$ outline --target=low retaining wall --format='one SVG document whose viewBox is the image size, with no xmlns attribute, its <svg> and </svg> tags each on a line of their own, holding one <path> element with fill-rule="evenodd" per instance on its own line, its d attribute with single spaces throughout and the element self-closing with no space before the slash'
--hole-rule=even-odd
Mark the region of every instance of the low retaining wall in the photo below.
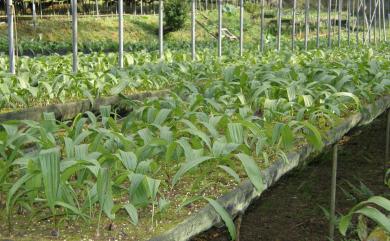
<svg viewBox="0 0 390 241">
<path fill-rule="evenodd" d="M 150 239 L 150 241 L 182 241 L 187 240 L 194 236 L 203 232 L 221 223 L 221 219 L 212 206 L 206 205 L 203 209 L 187 218 L 181 223 L 171 230 L 159 236 Z M 361 112 L 357 113 L 345 118 L 343 121 L 326 133 L 327 138 L 324 146 L 329 147 L 336 143 L 348 132 L 355 127 L 368 124 L 377 117 L 386 111 L 390 106 L 390 96 L 384 96 L 373 103 L 364 107 Z M 308 160 L 314 155 L 319 153 L 310 145 L 305 145 L 296 151 L 291 152 L 287 155 L 289 162 L 281 160 L 276 161 L 272 166 L 262 171 L 262 175 L 264 183 L 266 189 L 274 184 L 284 175 L 302 163 Z M 260 197 L 261 193 L 257 191 L 249 180 L 245 180 L 234 190 L 224 195 L 217 200 L 227 211 L 233 217 L 245 211 L 254 200 Z"/>
<path fill-rule="evenodd" d="M 34 107 L 22 109 L 13 112 L 1 113 L 0 116 L 0 123 L 10 120 L 31 120 L 38 121 L 42 119 L 42 114 L 45 112 L 54 112 L 56 119 L 61 121 L 74 119 L 77 114 L 86 112 L 88 111 L 95 112 L 99 111 L 99 108 L 106 105 L 117 106 L 121 103 L 121 101 L 126 99 L 133 100 L 141 100 L 150 97 L 159 97 L 164 95 L 169 92 L 166 90 L 162 90 L 160 91 L 154 91 L 138 93 L 129 95 L 124 98 L 119 96 L 103 97 L 97 98 L 93 104 L 88 100 L 83 100 L 69 103 L 65 104 L 54 104 L 46 106 L 40 107 Z"/>
</svg>

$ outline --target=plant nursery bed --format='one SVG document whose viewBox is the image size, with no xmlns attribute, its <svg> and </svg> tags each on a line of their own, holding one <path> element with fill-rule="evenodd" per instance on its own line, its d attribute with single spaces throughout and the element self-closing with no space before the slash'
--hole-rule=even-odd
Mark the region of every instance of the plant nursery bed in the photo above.
<svg viewBox="0 0 390 241">
<path fill-rule="evenodd" d="M 207 230 L 217 225 L 221 225 L 222 219 L 211 205 L 208 205 L 197 213 L 188 218 L 171 230 L 160 236 L 151 239 L 151 241 L 163 241 L 168 240 L 172 241 L 187 240 L 202 232 Z M 364 107 L 362 111 L 344 118 L 339 124 L 327 132 L 325 147 L 329 147 L 340 140 L 351 130 L 355 127 L 369 124 L 376 118 L 390 108 L 390 96 L 385 96 L 375 102 Z M 314 156 L 319 154 L 312 145 L 303 145 L 295 151 L 291 152 L 287 155 L 288 161 L 284 160 L 278 160 L 268 168 L 262 171 L 263 181 L 266 189 L 277 183 L 280 178 L 295 168 L 304 163 L 313 159 Z M 256 190 L 251 181 L 247 180 L 239 185 L 236 189 L 224 195 L 217 200 L 233 218 L 246 210 L 252 202 L 260 197 L 261 193 Z"/>
<path fill-rule="evenodd" d="M 260 198 L 250 205 L 243 217 L 240 227 L 240 241 L 303 241 L 326 240 L 328 235 L 329 222 L 322 208 L 329 210 L 331 179 L 331 169 L 332 151 L 327 151 L 317 157 L 310 163 L 292 172 L 280 179 L 278 183 L 263 193 Z M 381 195 L 389 198 L 390 194 L 383 182 L 383 165 L 385 145 L 386 115 L 383 114 L 369 125 L 352 130 L 340 140 L 337 179 L 338 185 L 336 196 L 336 213 L 346 214 L 357 202 L 366 197 L 357 190 L 364 192 L 365 185 L 373 195 Z M 230 237 L 226 228 L 214 228 L 191 239 L 194 241 L 229 241 Z M 336 240 L 341 240 L 341 236 L 336 232 Z M 349 240 L 358 240 L 358 238 L 351 235 Z M 351 188 L 350 183 L 358 189 Z"/>
<path fill-rule="evenodd" d="M 37 121 L 42 119 L 43 113 L 54 113 L 57 120 L 63 121 L 67 120 L 71 120 L 76 117 L 80 113 L 84 113 L 88 111 L 95 113 L 99 111 L 100 107 L 105 106 L 111 106 L 114 108 L 118 108 L 118 112 L 127 112 L 126 108 L 120 104 L 125 100 L 142 100 L 146 98 L 153 97 L 157 97 L 162 96 L 168 92 L 165 89 L 160 91 L 151 91 L 136 93 L 125 96 L 117 96 L 103 97 L 95 99 L 93 104 L 90 100 L 82 100 L 68 103 L 64 104 L 51 104 L 46 106 L 26 108 L 10 112 L 0 113 L 0 123 L 3 122 L 13 120 L 32 120 Z"/>
<path fill-rule="evenodd" d="M 188 207 L 169 209 L 152 229 L 151 225 L 150 212 L 142 212 L 138 215 L 143 218 L 136 229 L 130 224 L 127 217 L 119 215 L 114 223 L 105 218 L 102 222 L 101 236 L 97 237 L 96 232 L 97 220 L 94 219 L 86 223 L 77 224 L 67 221 L 59 224 L 59 229 L 64 231 L 63 233 L 55 231 L 49 218 L 44 218 L 32 224 L 29 218 L 21 218 L 23 214 L 16 215 L 13 221 L 18 227 L 11 237 L 7 236 L 6 220 L 0 221 L 0 239 L 13 240 L 31 240 L 31 238 L 42 240 L 137 240 L 188 240 L 215 226 L 223 226 L 220 217 L 210 205 L 205 206 L 205 202 L 199 202 Z M 210 194 L 220 196 L 217 200 L 229 213 L 233 217 L 243 212 L 256 200 L 260 197 L 261 192 L 256 191 L 249 180 L 245 180 L 238 187 L 233 183 L 217 190 L 204 190 L 205 195 Z M 390 106 L 390 96 L 379 98 L 374 104 L 364 107 L 362 111 L 345 118 L 337 124 L 335 128 L 328 131 L 326 144 L 327 148 L 343 138 L 352 128 L 370 123 L 378 116 L 386 111 Z M 262 171 L 264 186 L 268 188 L 277 183 L 280 178 L 297 167 L 313 159 L 313 156 L 319 154 L 311 145 L 304 145 L 288 154 L 288 162 L 277 160 L 268 168 Z M 194 177 L 188 175 L 172 195 L 186 196 L 187 189 L 180 190 L 181 186 L 185 187 Z M 208 234 L 194 238 L 202 240 L 212 237 L 209 241 L 221 236 L 221 234 L 215 234 L 215 230 Z M 226 177 L 219 176 L 220 180 L 226 184 Z M 172 206 L 177 207 L 182 204 L 175 202 Z M 267 196 L 273 191 L 265 191 Z"/>
<path fill-rule="evenodd" d="M 130 112 L 119 121 L 114 108 L 101 106 L 100 111 L 79 114 L 71 121 L 56 121 L 55 117 L 62 119 L 61 114 L 46 114 L 38 121 L 21 121 L 1 123 L 0 140 L 0 182 L 0 239 L 39 240 L 188 240 L 213 227 L 227 225 L 232 236 L 234 232 L 231 219 L 244 212 L 262 193 L 295 168 L 306 163 L 344 137 L 351 129 L 371 122 L 390 107 L 387 77 L 389 65 L 386 56 L 377 56 L 371 49 L 361 53 L 354 53 L 360 58 L 352 58 L 342 53 L 316 51 L 313 55 L 302 56 L 302 62 L 288 53 L 271 63 L 249 65 L 241 63 L 217 70 L 224 76 L 204 78 L 199 76 L 190 80 L 201 79 L 202 86 L 191 81 L 177 82 L 171 92 L 158 98 L 145 98 L 141 101 L 129 101 L 125 103 Z M 25 148 L 35 149 L 27 154 Z"/>
</svg>

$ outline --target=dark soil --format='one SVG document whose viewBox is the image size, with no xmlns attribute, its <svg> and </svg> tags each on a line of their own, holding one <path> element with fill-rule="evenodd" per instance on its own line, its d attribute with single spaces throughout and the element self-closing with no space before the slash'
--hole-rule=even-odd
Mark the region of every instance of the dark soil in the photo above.
<svg viewBox="0 0 390 241">
<path fill-rule="evenodd" d="M 311 164 L 292 173 L 283 178 L 273 187 L 264 193 L 246 212 L 242 219 L 239 241 L 314 241 L 327 240 L 329 227 L 328 220 L 321 207 L 329 210 L 330 203 L 331 167 L 332 153 L 329 151 L 314 159 Z M 340 143 L 337 182 L 338 186 L 336 197 L 336 212 L 344 214 L 358 202 L 367 198 L 363 195 L 354 195 L 358 200 L 354 200 L 343 191 L 343 189 L 351 193 L 353 189 L 348 185 L 347 181 L 360 188 L 360 182 L 364 183 L 375 195 L 390 195 L 389 190 L 383 183 L 386 121 L 385 116 L 381 116 L 368 126 L 357 129 L 348 134 Z M 192 239 L 195 241 L 203 241 L 207 240 L 220 241 L 226 241 L 230 239 L 226 228 L 215 228 Z M 342 240 L 336 228 L 336 240 Z"/>
</svg>

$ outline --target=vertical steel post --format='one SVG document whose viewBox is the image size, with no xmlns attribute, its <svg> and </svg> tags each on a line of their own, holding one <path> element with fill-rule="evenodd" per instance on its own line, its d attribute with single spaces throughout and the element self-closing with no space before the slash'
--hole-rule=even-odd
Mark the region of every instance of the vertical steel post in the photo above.
<svg viewBox="0 0 390 241">
<path fill-rule="evenodd" d="M 376 36 L 377 20 L 377 16 L 376 12 L 377 6 L 377 1 L 375 1 L 375 6 L 373 15 L 374 21 L 374 26 L 373 30 L 374 38 L 374 43 L 376 46 L 377 42 Z"/>
<path fill-rule="evenodd" d="M 351 27 L 350 23 L 351 15 L 350 17 L 351 11 L 351 0 L 348 0 L 347 13 L 347 36 L 348 46 L 350 46 L 350 29 Z"/>
<path fill-rule="evenodd" d="M 357 7 L 356 14 L 356 43 L 358 46 L 359 42 L 359 19 L 360 21 L 359 12 L 360 8 L 359 4 L 360 6 L 359 0 L 357 0 L 357 4 L 356 9 Z"/>
<path fill-rule="evenodd" d="M 96 16 L 99 16 L 99 5 L 98 0 L 95 0 L 95 6 L 96 14 L 95 12 Z"/>
<path fill-rule="evenodd" d="M 338 148 L 338 144 L 336 143 L 333 147 L 333 151 L 332 170 L 331 187 L 331 191 L 330 210 L 330 215 L 329 232 L 329 236 L 330 240 L 334 240 L 335 217 L 335 210 L 336 194 L 337 168 Z"/>
<path fill-rule="evenodd" d="M 334 9 L 333 16 L 332 14 L 333 19 L 332 26 L 332 30 L 333 36 L 336 36 L 336 31 L 335 33 L 336 26 L 338 22 L 336 18 L 338 10 L 338 4 L 339 0 L 335 0 Z"/>
<path fill-rule="evenodd" d="M 362 25 L 363 29 L 362 32 L 363 32 L 362 36 L 362 40 L 363 44 L 366 44 L 366 27 L 365 29 L 366 23 L 366 0 L 362 0 L 363 17 L 363 27 Z"/>
<path fill-rule="evenodd" d="M 341 23 L 342 18 L 341 20 L 342 6 L 342 0 L 339 0 L 338 18 L 338 47 L 341 47 L 341 27 L 342 21 Z"/>
<path fill-rule="evenodd" d="M 222 56 L 222 0 L 217 0 L 218 2 L 218 57 L 221 58 Z"/>
<path fill-rule="evenodd" d="M 280 25 L 282 25 L 281 21 L 282 15 L 282 0 L 279 0 L 278 9 L 278 28 L 277 45 L 277 50 L 280 51 L 281 45 L 281 32 L 282 26 Z"/>
<path fill-rule="evenodd" d="M 34 30 L 36 27 L 36 9 L 35 0 L 32 0 L 32 12 L 33 24 Z"/>
<path fill-rule="evenodd" d="M 328 0 L 328 20 L 327 24 L 328 36 L 327 35 L 328 39 L 328 46 L 330 49 L 331 45 L 331 41 L 332 43 L 331 38 L 331 10 L 332 0 Z"/>
<path fill-rule="evenodd" d="M 319 39 L 320 31 L 320 25 L 321 21 L 320 23 L 321 6 L 321 0 L 318 0 L 317 13 L 317 24 L 316 39 L 316 48 L 319 48 L 319 43 L 320 43 Z"/>
<path fill-rule="evenodd" d="M 264 1 L 266 0 L 261 0 L 261 21 L 260 26 L 261 24 L 260 39 L 260 49 L 262 53 L 264 50 L 264 8 L 265 6 Z M 295 1 L 297 0 L 293 0 Z"/>
<path fill-rule="evenodd" d="M 124 56 L 123 49 L 123 44 L 124 40 L 123 33 L 123 0 L 118 0 L 119 20 L 118 24 L 119 42 L 119 56 L 118 54 L 119 60 L 118 59 L 119 64 L 119 68 L 123 68 L 124 66 L 123 58 L 124 59 L 123 54 Z"/>
<path fill-rule="evenodd" d="M 354 34 L 356 30 L 356 24 L 355 9 L 355 2 L 356 2 L 355 0 L 351 0 L 351 15 L 354 19 L 352 26 L 353 26 L 352 29 L 351 34 Z"/>
<path fill-rule="evenodd" d="M 240 56 L 243 56 L 244 42 L 244 1 L 242 0 L 240 0 Z"/>
<path fill-rule="evenodd" d="M 192 41 L 192 59 L 195 60 L 196 58 L 196 0 L 192 0 L 192 29 L 191 33 Z"/>
<path fill-rule="evenodd" d="M 14 30 L 13 13 L 14 15 L 13 9 L 14 7 L 12 3 L 12 0 L 7 0 L 7 12 L 8 32 L 8 36 L 9 56 L 9 69 L 10 73 L 15 74 L 15 55 L 14 36 Z"/>
<path fill-rule="evenodd" d="M 309 18 L 308 13 L 309 15 L 309 0 L 305 0 L 305 17 L 304 15 L 305 21 L 304 19 L 305 23 L 305 27 L 304 44 L 305 50 L 309 49 L 308 48 L 308 42 L 309 26 L 309 22 L 308 24 L 309 19 L 307 18 Z"/>
<path fill-rule="evenodd" d="M 163 0 L 159 0 L 159 49 L 160 59 L 163 59 L 164 55 L 164 51 L 163 34 Z"/>
<path fill-rule="evenodd" d="M 71 0 L 72 2 L 72 38 L 73 56 L 73 63 L 72 67 L 73 69 L 73 73 L 77 73 L 78 69 L 78 55 L 77 57 L 78 49 L 78 38 L 77 33 L 78 35 L 77 14 L 77 0 Z"/>
<path fill-rule="evenodd" d="M 296 0 L 294 0 L 293 3 L 292 16 L 293 20 L 292 27 L 292 44 L 291 42 L 292 46 L 290 47 L 292 47 L 292 51 L 296 50 L 295 49 L 295 45 L 296 31 Z"/>
<path fill-rule="evenodd" d="M 383 21 L 383 30 L 384 40 L 386 43 L 387 39 L 386 26 L 386 22 L 385 9 L 385 5 L 384 0 L 382 0 L 382 5 Z"/>
<path fill-rule="evenodd" d="M 381 1 L 379 0 L 378 0 L 378 6 L 379 4 L 378 8 L 380 9 L 377 10 L 380 10 L 376 12 L 378 12 L 378 29 L 379 27 L 378 32 L 379 42 L 383 41 L 382 40 L 382 20 L 380 8 L 381 5 Z"/>
<path fill-rule="evenodd" d="M 371 44 L 371 31 L 372 15 L 372 0 L 369 0 L 369 19 L 368 34 L 368 43 Z"/>
</svg>

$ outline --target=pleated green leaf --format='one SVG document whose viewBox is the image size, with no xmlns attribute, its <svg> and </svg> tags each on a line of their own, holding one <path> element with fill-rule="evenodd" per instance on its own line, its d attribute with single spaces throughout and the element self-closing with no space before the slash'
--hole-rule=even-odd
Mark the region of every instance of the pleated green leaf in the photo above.
<svg viewBox="0 0 390 241">
<path fill-rule="evenodd" d="M 53 149 L 42 150 L 39 154 L 39 160 L 41 168 L 42 175 L 45 193 L 46 199 L 51 210 L 55 215 L 55 202 L 57 201 L 57 197 L 60 183 L 60 152 L 59 148 L 51 148 Z"/>
<path fill-rule="evenodd" d="M 236 154 L 236 156 L 242 163 L 247 174 L 253 185 L 254 185 L 258 192 L 262 192 L 264 190 L 264 186 L 263 181 L 260 170 L 256 163 L 252 157 L 242 153 L 238 154 Z"/>
<path fill-rule="evenodd" d="M 232 240 L 236 240 L 236 229 L 232 218 L 228 212 L 227 212 L 223 206 L 216 201 L 210 198 L 204 197 L 204 199 L 208 201 L 210 205 L 211 205 L 221 218 L 224 222 L 226 226 L 227 227 Z"/>
<path fill-rule="evenodd" d="M 98 198 L 101 210 L 103 210 L 107 217 L 111 219 L 114 219 L 114 214 L 112 213 L 112 209 L 114 205 L 113 203 L 112 190 L 111 184 L 110 173 L 108 168 L 100 168 L 98 173 L 97 180 L 97 190 Z"/>
</svg>

